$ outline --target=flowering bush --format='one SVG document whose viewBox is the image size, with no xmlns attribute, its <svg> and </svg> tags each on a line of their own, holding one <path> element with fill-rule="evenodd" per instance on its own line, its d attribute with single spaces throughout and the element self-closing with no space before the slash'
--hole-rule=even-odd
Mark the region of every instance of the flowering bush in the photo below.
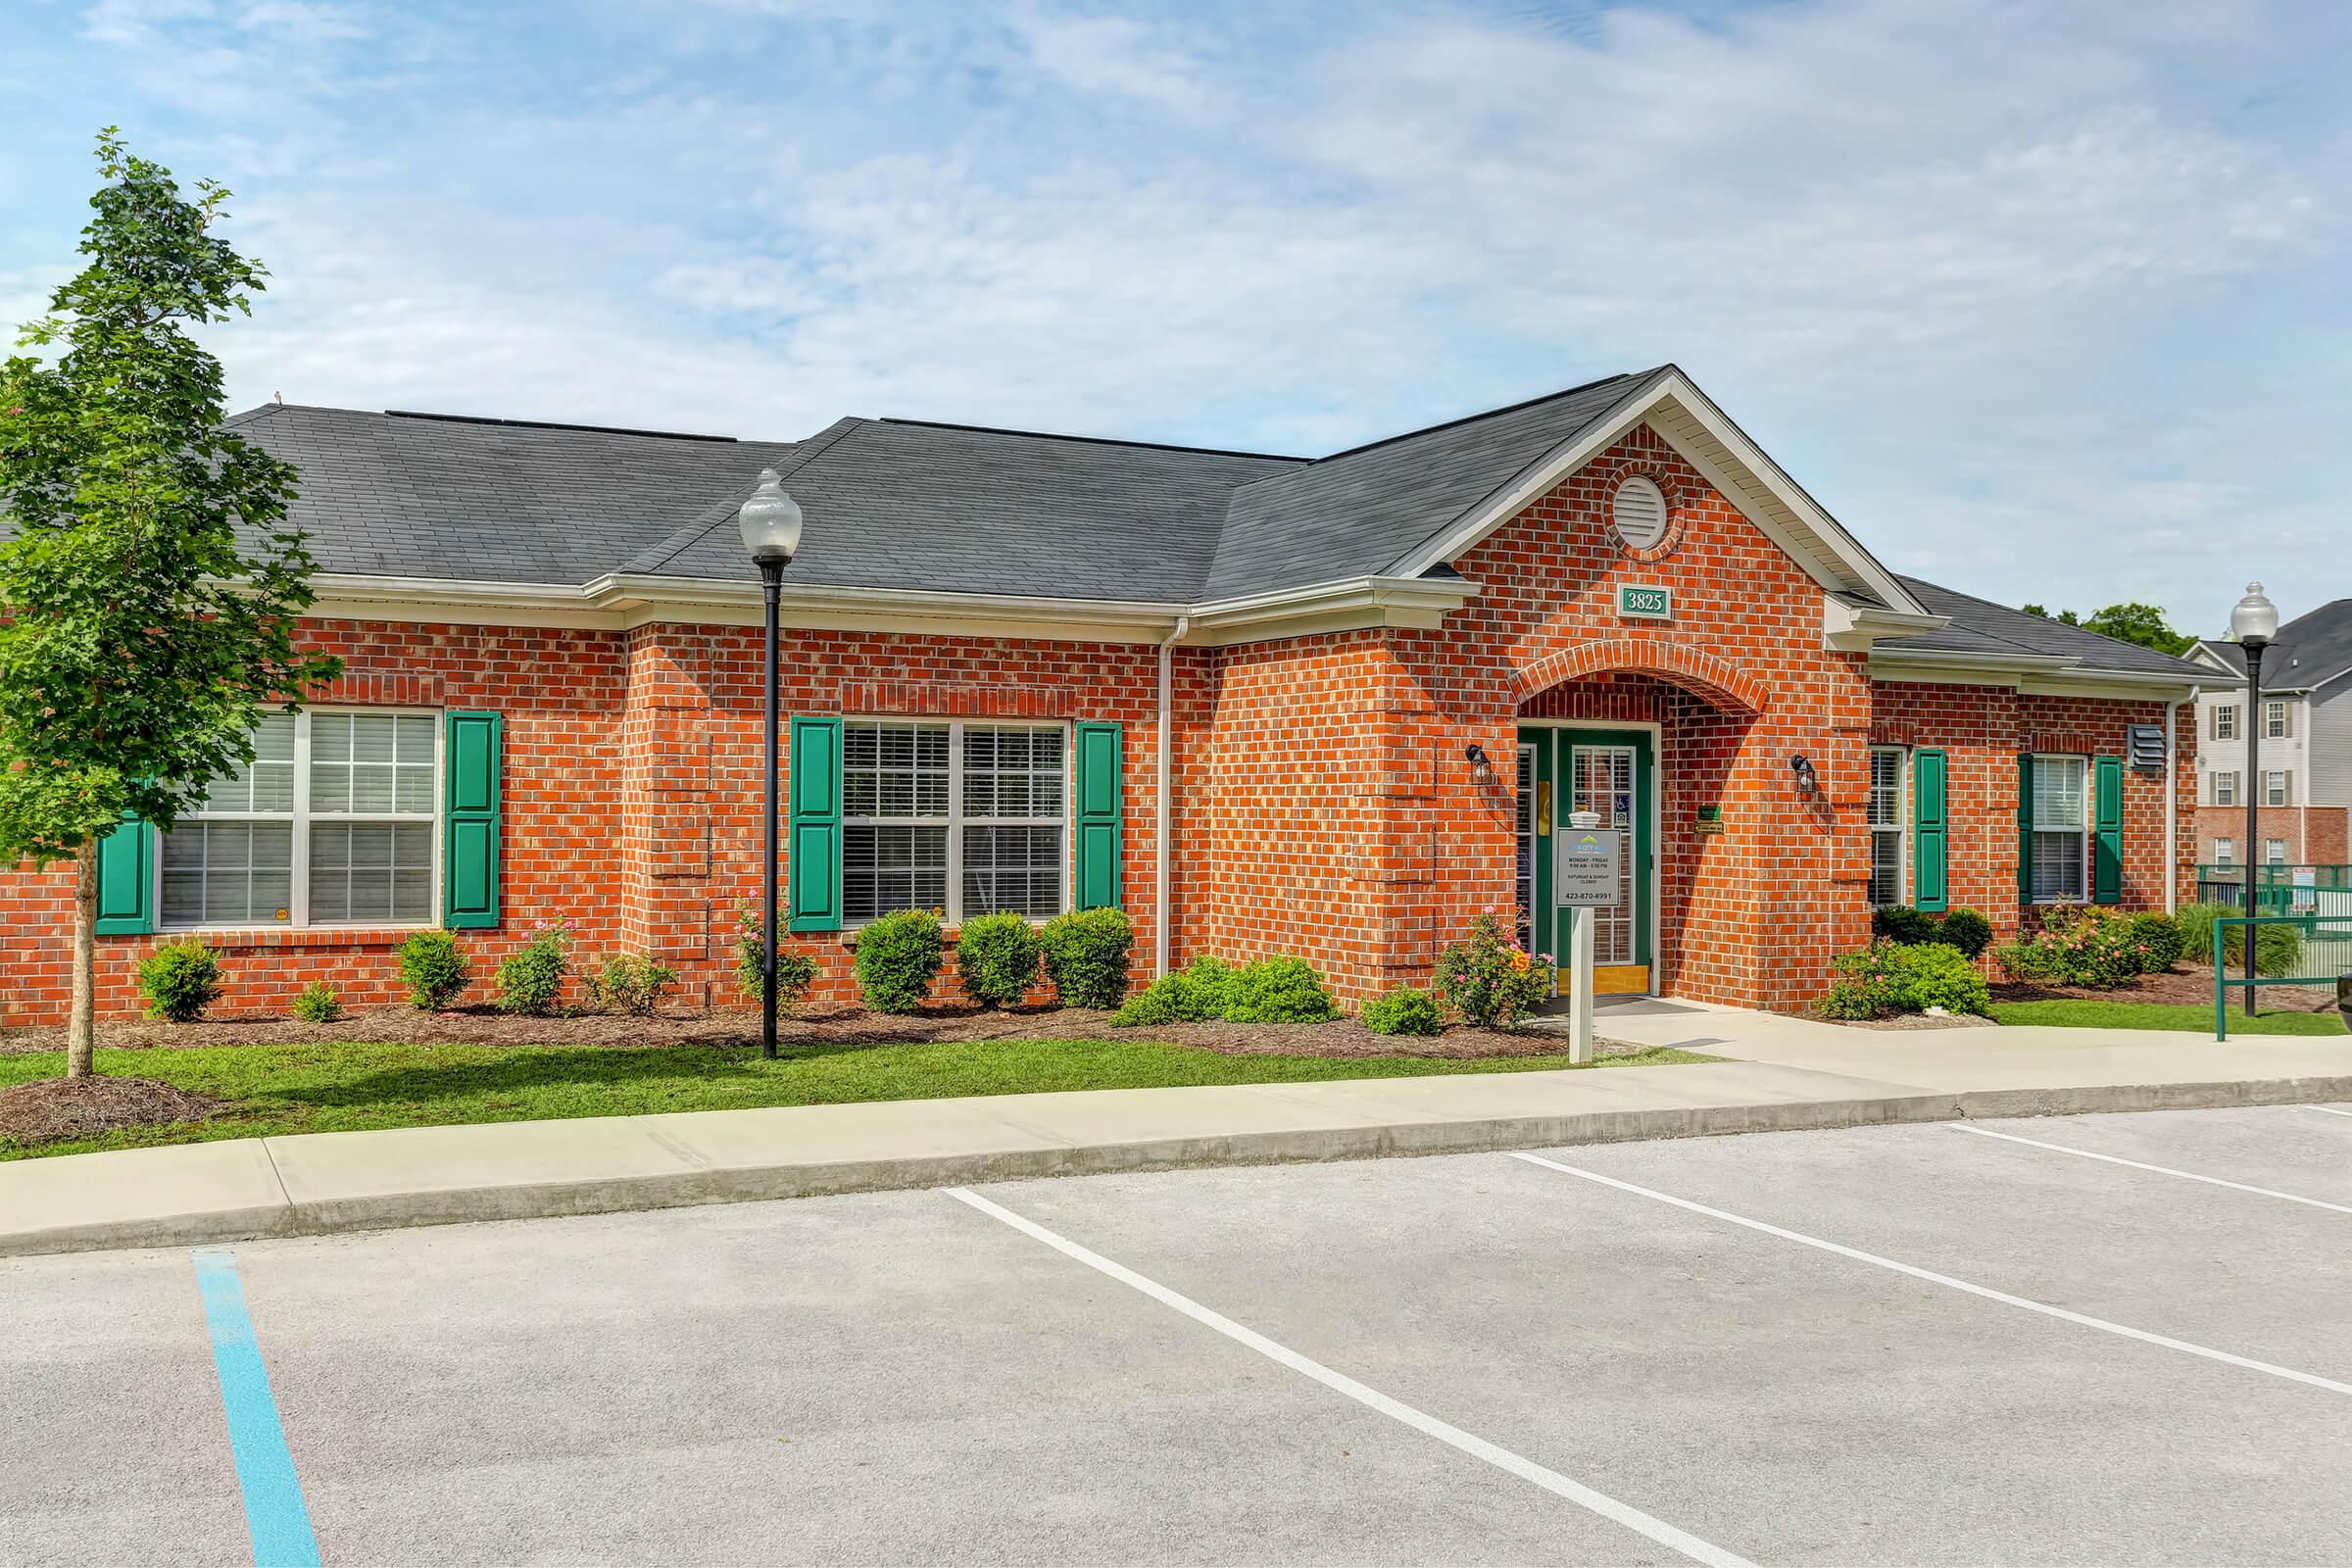
<svg viewBox="0 0 2352 1568">
<path fill-rule="evenodd" d="M 1549 962 L 1531 956 L 1499 919 L 1492 906 L 1473 921 L 1469 938 L 1448 947 L 1440 958 L 1435 975 L 1437 990 L 1467 1021 L 1476 1026 L 1508 1028 L 1554 996 L 1555 970 Z"/>
<path fill-rule="evenodd" d="M 2142 930 L 2132 917 L 2099 906 L 2066 905 L 2049 907 L 2042 916 L 2042 932 L 1996 949 L 1995 957 L 2011 980 L 2049 980 L 2088 989 L 2113 989 L 2149 970 L 2159 952 L 2152 934 Z"/>
<path fill-rule="evenodd" d="M 762 996 L 764 949 L 760 911 L 747 904 L 739 911 L 735 944 L 737 979 L 740 990 L 755 1003 Z M 784 947 L 777 952 L 775 964 L 780 1011 L 788 1011 L 812 988 L 818 976 L 817 964 L 807 955 Z"/>
</svg>

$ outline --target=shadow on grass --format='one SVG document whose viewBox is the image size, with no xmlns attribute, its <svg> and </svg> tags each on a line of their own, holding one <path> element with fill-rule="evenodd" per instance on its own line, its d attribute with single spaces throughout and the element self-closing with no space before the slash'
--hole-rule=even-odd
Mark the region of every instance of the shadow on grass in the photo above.
<svg viewBox="0 0 2352 1568">
<path fill-rule="evenodd" d="M 382 1069 L 313 1084 L 256 1085 L 237 1096 L 246 1108 L 272 1102 L 288 1106 L 366 1106 L 476 1098 L 527 1098 L 550 1091 L 609 1091 L 746 1080 L 769 1071 L 754 1047 L 683 1046 L 638 1050 L 541 1048 L 484 1053 L 474 1060 L 453 1052 L 449 1058 Z M 874 1049 L 861 1044 L 826 1042 L 785 1048 L 774 1067 Z"/>
</svg>

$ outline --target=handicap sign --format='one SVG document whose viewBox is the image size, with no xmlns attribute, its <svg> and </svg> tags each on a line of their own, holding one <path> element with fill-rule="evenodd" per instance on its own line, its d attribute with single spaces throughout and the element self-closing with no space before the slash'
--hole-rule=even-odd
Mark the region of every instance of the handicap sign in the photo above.
<svg viewBox="0 0 2352 1568">
<path fill-rule="evenodd" d="M 1555 903 L 1564 907 L 1611 907 L 1621 900 L 1622 829 L 1571 828 L 1555 833 Z"/>
</svg>

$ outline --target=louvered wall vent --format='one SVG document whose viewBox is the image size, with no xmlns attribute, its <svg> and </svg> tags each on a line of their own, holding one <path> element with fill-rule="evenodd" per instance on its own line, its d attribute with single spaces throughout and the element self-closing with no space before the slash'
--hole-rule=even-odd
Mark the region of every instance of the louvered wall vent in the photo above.
<svg viewBox="0 0 2352 1568">
<path fill-rule="evenodd" d="M 1622 542 L 1630 548 L 1639 550 L 1652 548 L 1665 536 L 1668 520 L 1666 504 L 1660 488 L 1650 479 L 1637 476 L 1624 480 L 1617 489 L 1613 503 L 1613 527 Z"/>
</svg>

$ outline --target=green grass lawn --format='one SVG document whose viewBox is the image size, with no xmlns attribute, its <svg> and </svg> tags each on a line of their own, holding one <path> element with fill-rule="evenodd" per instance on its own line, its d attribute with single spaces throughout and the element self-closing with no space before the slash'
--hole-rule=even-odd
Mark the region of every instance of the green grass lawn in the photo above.
<svg viewBox="0 0 2352 1568">
<path fill-rule="evenodd" d="M 2215 1012 L 2210 1005 L 2111 1002 L 2070 999 L 1992 1004 L 1989 1011 L 1995 1021 L 2004 1025 L 2164 1030 L 2212 1036 Z M 2269 1012 L 2247 1019 L 2232 1003 L 2228 1023 L 2230 1035 L 2252 1034 L 2320 1036 L 2345 1034 L 2345 1026 L 2337 1013 Z"/>
<path fill-rule="evenodd" d="M 328 1131 L 1078 1090 L 1341 1080 L 1428 1075 L 1559 1070 L 1571 1065 L 1564 1055 L 1470 1059 L 1408 1055 L 1347 1057 L 1219 1054 L 1203 1049 L 1133 1041 L 1010 1040 L 789 1048 L 776 1062 L 761 1061 L 755 1048 L 693 1046 L 645 1049 L 348 1044 L 98 1052 L 101 1073 L 151 1078 L 232 1102 L 234 1108 L 206 1123 L 128 1129 L 94 1138 L 28 1146 L 0 1136 L 0 1159 L 221 1139 Z M 0 1056 L 0 1088 L 63 1073 L 62 1052 Z M 1600 1058 L 1595 1067 L 1715 1060 L 1690 1053 L 1655 1049 L 1637 1055 Z"/>
</svg>

